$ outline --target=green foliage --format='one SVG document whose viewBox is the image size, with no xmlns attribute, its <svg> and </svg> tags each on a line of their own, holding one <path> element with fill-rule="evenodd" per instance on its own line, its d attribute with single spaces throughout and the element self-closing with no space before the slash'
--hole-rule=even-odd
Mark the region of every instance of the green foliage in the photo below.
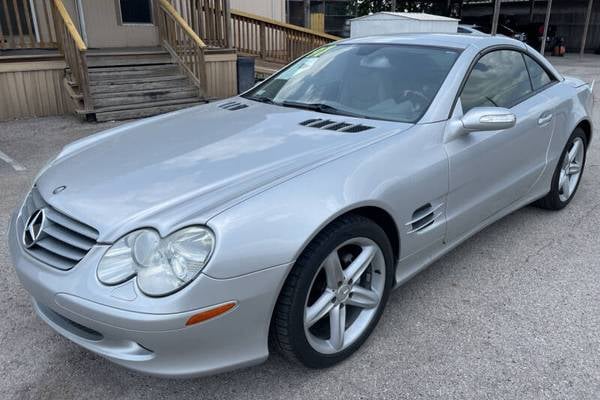
<svg viewBox="0 0 600 400">
<path fill-rule="evenodd" d="M 396 11 L 403 12 L 423 12 L 441 15 L 445 15 L 448 13 L 447 0 L 428 1 L 422 0 L 396 0 Z M 350 0 L 348 3 L 349 10 L 348 11 L 350 15 L 361 16 L 382 11 L 391 11 L 392 4 L 392 0 Z"/>
</svg>

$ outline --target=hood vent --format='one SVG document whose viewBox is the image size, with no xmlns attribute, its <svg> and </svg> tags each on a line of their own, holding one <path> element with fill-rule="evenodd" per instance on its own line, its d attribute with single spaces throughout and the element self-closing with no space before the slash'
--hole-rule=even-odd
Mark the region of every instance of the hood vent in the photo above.
<svg viewBox="0 0 600 400">
<path fill-rule="evenodd" d="M 249 106 L 240 102 L 234 101 L 233 102 L 229 102 L 219 105 L 219 109 L 220 108 L 231 111 L 236 111 L 247 107 Z"/>
<path fill-rule="evenodd" d="M 327 119 L 310 119 L 299 123 L 301 125 L 314 128 L 330 130 L 334 131 L 355 133 L 373 129 L 373 127 L 360 124 L 352 124 L 344 122 L 335 121 Z"/>
</svg>

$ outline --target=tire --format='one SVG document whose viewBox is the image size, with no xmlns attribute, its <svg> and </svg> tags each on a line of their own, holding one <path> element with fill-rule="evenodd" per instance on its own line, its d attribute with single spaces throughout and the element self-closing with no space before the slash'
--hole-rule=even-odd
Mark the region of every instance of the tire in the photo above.
<svg viewBox="0 0 600 400">
<path fill-rule="evenodd" d="M 325 368 L 340 362 L 355 352 L 369 336 L 379 320 L 389 296 L 394 280 L 393 251 L 388 238 L 382 228 L 370 219 L 355 215 L 348 215 L 332 223 L 316 236 L 299 257 L 286 280 L 276 304 L 271 325 L 271 345 L 287 358 L 310 368 Z M 343 325 L 343 329 L 335 328 Z"/>
<path fill-rule="evenodd" d="M 534 203 L 535 206 L 549 210 L 560 210 L 566 207 L 573 198 L 579 186 L 584 171 L 587 149 L 587 138 L 584 131 L 578 127 L 572 134 L 564 148 L 554 173 L 549 193 L 544 197 Z M 578 160 L 570 164 L 578 167 L 579 171 L 576 177 L 576 181 L 573 181 L 574 174 L 568 177 L 571 183 L 567 195 L 561 183 L 564 175 L 568 156 L 572 153 L 576 142 L 582 147 L 581 151 L 578 155 Z"/>
</svg>

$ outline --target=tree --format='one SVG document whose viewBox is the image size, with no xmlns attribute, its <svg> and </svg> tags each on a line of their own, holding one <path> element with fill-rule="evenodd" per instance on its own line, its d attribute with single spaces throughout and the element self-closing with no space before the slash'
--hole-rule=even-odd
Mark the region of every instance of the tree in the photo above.
<svg viewBox="0 0 600 400">
<path fill-rule="evenodd" d="M 396 0 L 396 11 L 403 12 L 423 12 L 441 15 L 448 15 L 450 2 L 446 0 Z M 392 0 L 350 0 L 348 5 L 350 14 L 357 16 L 361 16 L 382 11 L 390 11 L 392 6 Z"/>
</svg>

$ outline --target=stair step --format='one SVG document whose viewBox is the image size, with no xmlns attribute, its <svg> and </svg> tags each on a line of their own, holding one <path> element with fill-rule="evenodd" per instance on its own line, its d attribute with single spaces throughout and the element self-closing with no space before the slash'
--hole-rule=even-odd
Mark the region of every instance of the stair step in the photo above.
<svg viewBox="0 0 600 400">
<path fill-rule="evenodd" d="M 179 67 L 174 64 L 160 64 L 158 65 L 147 65 L 140 67 L 137 66 L 133 67 L 132 66 L 112 68 L 106 68 L 111 70 L 109 71 L 104 71 L 104 68 L 90 68 L 89 73 L 90 81 L 98 81 L 119 79 L 136 78 L 155 77 L 174 75 L 180 75 Z M 158 67 L 160 68 L 145 68 L 143 67 Z"/>
<path fill-rule="evenodd" d="M 135 98 L 149 96 L 165 95 L 165 94 L 182 92 L 198 94 L 198 89 L 186 81 L 182 81 L 179 85 L 171 87 L 148 88 L 139 86 L 135 88 L 127 90 L 114 90 L 107 92 L 92 92 L 92 96 L 94 100 L 99 99 L 122 99 L 126 101 L 132 98 Z"/>
<path fill-rule="evenodd" d="M 88 67 L 94 68 L 95 67 L 133 66 L 157 64 L 172 64 L 172 60 L 170 54 L 148 54 L 150 55 L 134 56 L 101 56 L 87 57 L 87 61 Z"/>
<path fill-rule="evenodd" d="M 96 112 L 96 120 L 99 122 L 147 117 L 194 106 L 205 103 L 201 100 L 194 100 L 196 101 L 191 101 L 171 104 L 167 102 L 149 103 L 140 108 L 121 110 Z"/>
<path fill-rule="evenodd" d="M 92 95 L 101 94 L 110 94 L 134 91 L 161 89 L 185 87 L 190 87 L 190 81 L 184 76 L 175 76 L 174 79 L 160 80 L 150 80 L 142 82 L 138 81 L 130 82 L 110 82 L 106 84 L 102 84 L 90 85 L 90 91 Z"/>
<path fill-rule="evenodd" d="M 130 96 L 125 94 L 103 98 L 98 98 L 94 97 L 93 103 L 95 108 L 98 109 L 106 107 L 125 105 L 130 105 L 135 106 L 140 103 L 167 100 L 181 99 L 198 97 L 198 90 L 195 88 L 187 88 L 184 90 L 177 90 L 163 89 L 148 91 L 138 94 L 134 94 Z"/>
<path fill-rule="evenodd" d="M 150 47 L 142 47 L 114 48 L 94 49 L 88 50 L 87 55 L 89 57 L 121 56 L 140 56 L 144 55 L 165 54 L 169 53 L 163 48 L 158 46 L 154 46 Z"/>
<path fill-rule="evenodd" d="M 173 80 L 178 80 L 186 77 L 178 71 L 168 75 L 152 76 L 153 75 L 147 76 L 148 75 L 142 76 L 131 75 L 121 76 L 115 76 L 111 78 L 107 77 L 99 79 L 90 80 L 90 85 L 93 86 L 118 85 L 119 84 L 131 84 L 133 83 L 142 84 L 150 82 L 159 82 Z"/>
<path fill-rule="evenodd" d="M 101 82 L 119 80 L 129 79 L 158 78 L 167 77 L 175 75 L 182 75 L 178 67 L 172 67 L 164 70 L 150 71 L 145 72 L 143 71 L 126 71 L 126 70 L 119 72 L 100 73 L 90 74 L 90 82 L 94 83 L 97 82 Z"/>
<path fill-rule="evenodd" d="M 112 106 L 100 107 L 96 107 L 95 112 L 100 113 L 138 109 L 143 108 L 166 105 L 171 105 L 188 103 L 197 102 L 202 102 L 206 101 L 197 96 L 193 97 L 189 97 L 178 99 L 167 99 L 156 101 L 148 101 L 150 102 L 132 104 L 126 103 L 121 104 Z"/>
<path fill-rule="evenodd" d="M 159 64 L 157 65 L 131 65 L 127 66 L 107 67 L 98 67 L 90 68 L 89 71 L 92 74 L 98 72 L 117 72 L 125 70 L 130 71 L 149 71 L 158 69 L 169 68 L 169 65 L 163 65 Z M 177 64 L 170 64 L 174 67 L 177 67 Z"/>
</svg>

